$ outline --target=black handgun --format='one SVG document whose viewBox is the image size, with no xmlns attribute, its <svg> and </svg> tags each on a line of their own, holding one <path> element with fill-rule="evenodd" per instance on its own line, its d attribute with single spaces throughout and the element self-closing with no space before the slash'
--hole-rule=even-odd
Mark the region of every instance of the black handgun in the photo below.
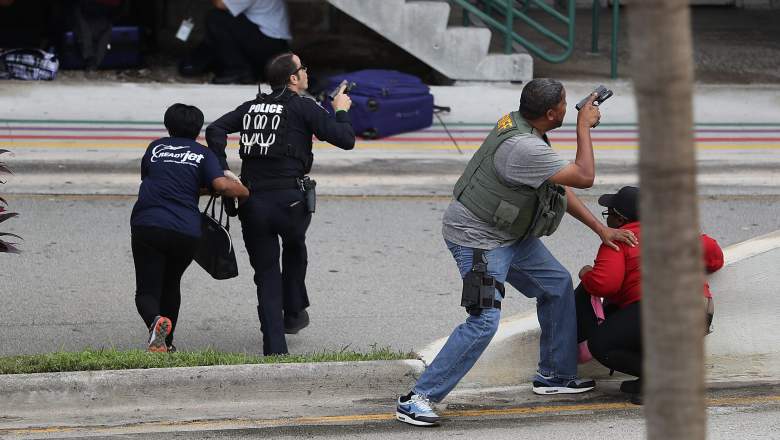
<svg viewBox="0 0 780 440">
<path fill-rule="evenodd" d="M 596 96 L 593 102 L 593 106 L 598 106 L 609 98 L 613 95 L 613 90 L 607 89 L 604 85 L 600 85 L 591 93 L 596 93 Z M 575 108 L 580 111 L 583 106 L 587 103 L 590 98 L 591 94 L 590 94 L 584 98 L 576 104 Z M 600 121 L 598 121 L 590 128 L 594 128 L 599 125 Z"/>
<path fill-rule="evenodd" d="M 597 95 L 593 103 L 594 106 L 598 106 L 609 98 L 613 95 L 613 90 L 607 89 L 604 85 L 600 85 L 591 93 L 596 93 Z M 587 103 L 590 98 L 591 94 L 589 94 L 579 102 L 575 106 L 578 111 Z"/>
<path fill-rule="evenodd" d="M 341 82 L 329 95 L 332 101 L 339 92 L 342 87 L 344 87 L 344 89 L 343 93 L 347 94 L 348 93 L 355 87 L 356 87 L 356 83 L 345 79 L 341 81 Z"/>
</svg>

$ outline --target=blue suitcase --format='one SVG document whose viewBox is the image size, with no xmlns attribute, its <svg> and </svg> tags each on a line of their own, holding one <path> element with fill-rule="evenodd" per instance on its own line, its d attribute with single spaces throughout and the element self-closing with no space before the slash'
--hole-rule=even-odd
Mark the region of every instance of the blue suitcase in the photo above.
<svg viewBox="0 0 780 440">
<path fill-rule="evenodd" d="M 433 97 L 428 86 L 415 76 L 389 70 L 363 70 L 330 77 L 327 84 L 327 91 L 333 90 L 344 80 L 356 83 L 349 93 L 352 100 L 352 106 L 349 111 L 350 116 L 355 133 L 359 136 L 370 139 L 382 138 L 400 133 L 422 129 L 432 125 L 433 115 Z"/>
</svg>

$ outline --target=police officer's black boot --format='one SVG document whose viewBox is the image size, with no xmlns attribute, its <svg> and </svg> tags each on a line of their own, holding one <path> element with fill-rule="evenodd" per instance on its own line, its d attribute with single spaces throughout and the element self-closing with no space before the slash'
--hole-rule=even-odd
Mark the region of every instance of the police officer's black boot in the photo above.
<svg viewBox="0 0 780 440">
<path fill-rule="evenodd" d="M 284 326 L 286 334 L 297 334 L 301 330 L 309 325 L 309 321 L 310 323 L 308 312 L 304 309 L 299 312 L 285 312 L 284 319 Z"/>
</svg>

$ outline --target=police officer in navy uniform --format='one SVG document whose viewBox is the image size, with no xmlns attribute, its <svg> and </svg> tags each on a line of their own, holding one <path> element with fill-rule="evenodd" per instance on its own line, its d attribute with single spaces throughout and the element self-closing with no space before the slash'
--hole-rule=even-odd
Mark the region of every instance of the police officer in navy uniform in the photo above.
<svg viewBox="0 0 780 440">
<path fill-rule="evenodd" d="M 265 355 L 289 353 L 284 333 L 293 334 L 309 324 L 307 309 L 309 303 L 305 282 L 307 259 L 305 236 L 314 207 L 307 204 L 306 190 L 313 191 L 312 182 L 307 176 L 313 163 L 312 136 L 348 151 L 354 147 L 355 135 L 347 112 L 352 100 L 342 91 L 333 98 L 334 115 L 329 114 L 313 100 L 299 95 L 308 88 L 307 70 L 296 54 L 284 53 L 273 58 L 267 65 L 266 76 L 272 88 L 271 94 L 259 93 L 255 99 L 244 103 L 211 124 L 206 131 L 207 145 L 216 153 L 226 174 L 230 176 L 225 150 L 228 134 L 239 132 L 239 153 L 242 160 L 241 180 L 250 190 L 251 196 L 240 206 L 238 214 L 242 224 L 243 236 L 255 275 L 259 305 L 258 311 L 263 337 L 263 351 Z M 279 236 L 282 240 L 281 271 L 279 264 L 280 251 Z"/>
</svg>

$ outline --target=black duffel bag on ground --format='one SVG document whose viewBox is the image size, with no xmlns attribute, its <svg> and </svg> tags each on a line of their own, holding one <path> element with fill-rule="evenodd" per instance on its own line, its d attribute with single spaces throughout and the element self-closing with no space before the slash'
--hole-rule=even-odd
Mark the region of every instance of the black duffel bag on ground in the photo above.
<svg viewBox="0 0 780 440">
<path fill-rule="evenodd" d="M 222 225 L 224 207 L 220 202 L 220 210 L 219 217 L 215 216 L 216 197 L 212 195 L 202 214 L 202 234 L 199 247 L 195 255 L 195 261 L 214 278 L 220 280 L 232 278 L 238 275 L 237 263 L 233 245 L 229 230 L 229 217 L 225 214 L 226 224 Z"/>
</svg>

